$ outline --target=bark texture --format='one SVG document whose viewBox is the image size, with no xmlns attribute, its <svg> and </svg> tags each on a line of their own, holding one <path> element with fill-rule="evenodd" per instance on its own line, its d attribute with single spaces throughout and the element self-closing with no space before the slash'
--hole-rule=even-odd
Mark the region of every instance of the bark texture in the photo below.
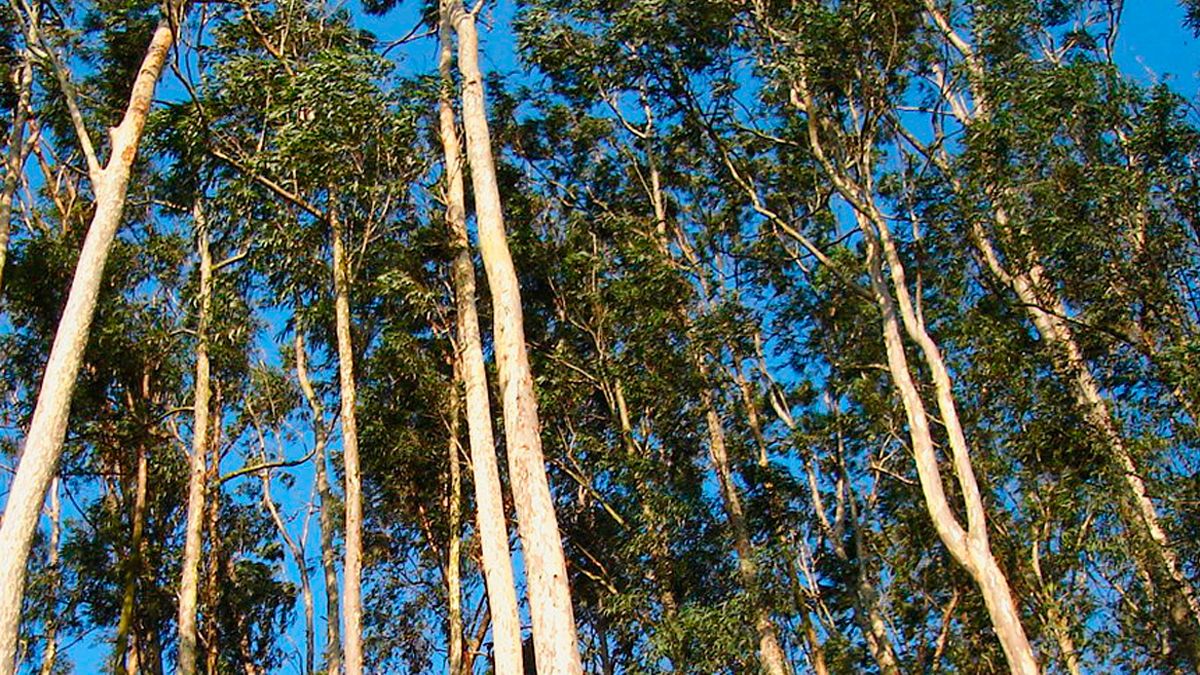
<svg viewBox="0 0 1200 675">
<path fill-rule="evenodd" d="M 520 622 L 492 421 L 491 409 L 476 302 L 476 279 L 465 219 L 465 191 L 461 150 L 450 93 L 452 56 L 450 2 L 443 2 L 441 8 L 439 69 L 444 83 L 438 111 L 446 170 L 446 217 L 452 240 L 458 251 L 452 264 L 452 273 L 456 303 L 457 356 L 465 392 L 466 414 L 476 500 L 476 518 L 479 531 L 484 574 L 491 617 L 496 669 L 501 674 L 523 672 Z"/>
<path fill-rule="evenodd" d="M 344 630 L 344 665 L 346 675 L 363 675 L 361 574 L 362 566 L 362 495 L 356 412 L 356 388 L 354 372 L 354 358 L 351 329 L 350 290 L 350 271 L 343 238 L 345 233 L 335 205 L 331 203 L 329 213 L 332 241 L 336 336 L 339 372 L 340 414 L 345 485 L 345 514 L 344 527 L 345 545 L 343 569 L 344 584 L 342 609 Z"/>
<path fill-rule="evenodd" d="M 480 247 L 492 295 L 494 314 L 495 350 L 499 373 L 510 474 L 524 558 L 537 667 L 539 671 L 559 675 L 577 675 L 582 673 L 567 570 L 542 450 L 537 404 L 525 341 L 520 290 L 507 240 L 486 115 L 482 73 L 479 64 L 476 16 L 455 2 L 451 19 L 458 37 L 458 64 L 462 79 L 463 120 L 476 207 Z"/>
<path fill-rule="evenodd" d="M 81 251 L 68 298 L 54 339 L 20 461 L 12 481 L 0 530 L 0 675 L 10 675 L 14 672 L 21 606 L 26 577 L 26 566 L 42 505 L 59 461 L 66 432 L 71 400 L 90 331 L 107 257 L 121 220 L 131 170 L 159 76 L 175 38 L 174 27 L 178 18 L 160 20 L 135 80 L 130 100 L 120 125 L 110 130 L 112 155 L 107 165 L 91 173 L 96 209 Z"/>
<path fill-rule="evenodd" d="M 199 256 L 200 290 L 194 389 L 194 411 L 192 445 L 189 458 L 188 498 L 185 526 L 185 540 L 180 584 L 178 614 L 178 657 L 177 672 L 181 675 L 195 675 L 196 669 L 198 591 L 207 485 L 211 389 L 211 380 L 208 347 L 208 327 L 210 316 L 212 288 L 212 261 L 209 245 L 209 234 L 201 203 L 197 201 L 193 211 Z"/>
</svg>

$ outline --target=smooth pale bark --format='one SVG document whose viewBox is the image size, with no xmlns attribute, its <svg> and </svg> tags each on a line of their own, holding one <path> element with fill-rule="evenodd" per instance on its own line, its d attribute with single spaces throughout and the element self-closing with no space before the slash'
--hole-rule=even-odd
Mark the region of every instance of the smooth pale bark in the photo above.
<svg viewBox="0 0 1200 675">
<path fill-rule="evenodd" d="M 1033 252 L 1024 268 L 1006 269 L 993 242 L 978 221 L 972 223 L 972 240 L 993 277 L 1016 294 L 1044 342 L 1050 347 L 1054 368 L 1071 384 L 1076 404 L 1090 424 L 1100 432 L 1110 449 L 1112 462 L 1121 476 L 1125 497 L 1132 511 L 1132 525 L 1151 544 L 1159 574 L 1167 579 L 1182 611 L 1171 620 L 1183 624 L 1194 661 L 1200 653 L 1200 596 L 1184 571 L 1175 548 L 1162 525 L 1156 506 L 1150 497 L 1138 467 L 1112 414 L 1111 408 L 1075 336 L 1065 301 L 1049 283 L 1037 252 Z M 969 109 L 962 98 L 943 86 L 942 93 L 958 121 L 964 126 L 992 118 L 992 107 L 983 87 L 986 65 L 973 47 L 957 33 L 949 17 L 931 0 L 924 0 L 927 16 L 966 65 L 967 90 L 974 101 L 974 109 Z M 999 231 L 1009 231 L 1009 216 L 999 201 L 1001 190 L 993 186 L 991 191 L 995 207 L 991 217 Z M 948 168 L 943 159 L 940 167 Z"/>
<path fill-rule="evenodd" d="M 904 346 L 896 305 L 889 291 L 883 270 L 881 244 L 870 226 L 863 226 L 868 252 L 868 268 L 872 290 L 881 313 L 883 333 L 889 370 L 905 411 L 920 484 L 936 532 L 955 560 L 966 569 L 980 589 L 992 623 L 1012 673 L 1020 675 L 1036 675 L 1040 672 L 1031 647 L 1019 619 L 1019 612 L 1006 577 L 991 553 L 981 503 L 968 503 L 970 529 L 964 529 L 952 509 L 943 487 L 936 451 L 924 403 L 913 379 Z M 965 495 L 978 495 L 978 488 L 968 458 L 956 457 L 954 462 L 957 479 Z M 904 280 L 892 277 L 893 285 L 900 286 Z"/>
<path fill-rule="evenodd" d="M 7 152 L 4 162 L 5 172 L 3 184 L 0 188 L 0 289 L 2 289 L 3 273 L 11 231 L 12 207 L 27 155 L 30 148 L 26 145 L 25 134 L 31 98 L 33 73 L 29 52 L 25 51 L 23 64 L 14 73 L 14 80 L 18 93 L 18 100 L 13 114 Z"/>
<path fill-rule="evenodd" d="M 327 434 L 325 424 L 324 408 L 311 383 L 308 373 L 306 350 L 302 331 L 297 330 L 294 343 L 297 377 L 303 394 L 309 406 L 312 419 L 314 439 L 314 478 L 320 503 L 319 519 L 321 556 L 326 597 L 326 615 L 327 640 L 325 660 L 326 671 L 332 675 L 341 673 L 341 654 L 339 596 L 336 562 L 337 554 L 334 542 L 334 535 L 337 527 L 332 510 L 333 498 L 328 480 L 326 462 Z"/>
<path fill-rule="evenodd" d="M 130 637 L 133 632 L 134 613 L 137 585 L 140 577 L 147 501 L 148 475 L 148 454 L 144 446 L 139 446 L 138 451 L 133 511 L 131 515 L 131 536 L 128 559 L 126 563 L 125 576 L 121 610 L 113 652 L 114 674 L 119 675 L 136 671 L 127 668 L 126 661 L 130 648 Z"/>
<path fill-rule="evenodd" d="M 173 42 L 175 19 L 159 22 L 137 76 L 122 123 L 110 130 L 112 155 L 107 165 L 91 173 L 96 209 L 82 248 L 66 304 L 50 352 L 24 448 L 8 496 L 0 531 L 0 675 L 10 675 L 14 672 L 27 562 L 42 505 L 59 461 L 66 432 L 71 399 L 84 354 L 110 248 L 121 221 L 131 169 L 152 100 L 153 92 Z"/>
<path fill-rule="evenodd" d="M 701 402 L 705 409 L 706 426 L 709 436 L 709 456 L 718 479 L 722 499 L 734 536 L 734 545 L 737 561 L 739 580 L 745 592 L 750 594 L 754 605 L 755 628 L 758 638 L 760 664 L 768 675 L 788 675 L 792 670 L 779 641 L 777 630 L 768 608 L 761 598 L 761 584 L 739 488 L 734 481 L 733 473 L 728 456 L 724 427 L 718 413 L 713 395 L 706 385 L 701 392 Z M 701 375 L 705 375 L 705 369 L 701 365 Z"/>
<path fill-rule="evenodd" d="M 194 378 L 193 431 L 189 462 L 188 495 L 182 570 L 180 580 L 178 615 L 178 650 L 177 673 L 181 675 L 195 675 L 196 668 L 198 588 L 207 484 L 211 391 L 211 381 L 208 338 L 212 290 L 212 261 L 209 245 L 209 233 L 201 202 L 197 200 L 193 213 L 199 256 L 199 294 L 195 374 Z"/>
<path fill-rule="evenodd" d="M 52 576 L 50 587 L 52 603 L 56 606 L 59 586 L 59 549 L 61 530 L 61 506 L 59 496 L 59 485 L 60 479 L 56 476 L 53 480 L 49 496 L 49 516 L 51 524 L 49 543 L 48 570 Z M 58 646 L 57 634 L 58 626 L 57 612 L 52 612 L 46 622 L 46 642 L 43 653 L 40 675 L 52 675 L 55 669 Z"/>
<path fill-rule="evenodd" d="M 361 578 L 362 560 L 362 495 L 356 412 L 356 394 L 351 327 L 349 262 L 345 253 L 343 228 L 332 197 L 329 212 L 332 242 L 335 303 L 335 326 L 339 373 L 340 415 L 345 486 L 345 507 L 344 526 L 345 546 L 343 567 L 344 585 L 342 604 L 344 644 L 344 665 L 346 675 L 363 675 Z"/>
<path fill-rule="evenodd" d="M 449 3 L 443 2 L 441 8 L 439 69 L 443 80 L 442 96 L 439 101 L 439 119 L 446 171 L 446 218 L 452 242 L 458 251 L 451 266 L 456 304 L 457 355 L 465 392 L 466 414 L 476 500 L 476 521 L 479 530 L 484 576 L 492 622 L 494 657 L 497 673 L 502 675 L 523 673 L 520 621 L 493 429 L 490 402 L 476 302 L 476 279 L 465 220 L 465 197 L 463 165 L 453 106 L 449 98 L 451 75 L 452 50 Z"/>
<path fill-rule="evenodd" d="M 780 644 L 777 628 L 761 596 L 761 585 L 739 488 L 734 479 L 726 448 L 724 427 L 718 413 L 712 392 L 706 385 L 701 394 L 709 437 L 709 456 L 718 479 L 723 506 L 733 530 L 735 555 L 737 559 L 739 579 L 744 591 L 749 594 L 754 605 L 755 629 L 758 637 L 760 665 L 770 675 L 786 675 L 791 672 L 791 666 Z M 673 261 L 667 237 L 667 223 L 666 202 L 658 169 L 652 153 L 647 152 L 651 179 L 649 192 L 656 219 L 655 234 L 659 250 L 665 260 Z M 708 369 L 701 354 L 693 353 L 692 358 L 702 378 L 707 379 Z M 691 340 L 692 327 L 685 308 L 681 306 L 677 308 L 687 336 Z M 696 262 L 694 253 L 681 236 L 679 242 L 690 262 Z M 650 112 L 647 106 L 647 133 L 652 129 Z M 760 464 L 765 468 L 767 460 L 765 452 L 760 455 Z M 701 280 L 702 294 L 707 295 L 706 285 Z M 622 419 L 623 428 L 628 426 L 628 419 Z M 627 411 L 622 410 L 623 417 L 627 417 Z M 622 395 L 621 408 L 625 408 Z"/>
<path fill-rule="evenodd" d="M 304 674 L 309 675 L 314 672 L 315 648 L 315 620 L 314 599 L 308 572 L 305 553 L 300 544 L 291 536 L 271 494 L 271 479 L 269 469 L 264 469 L 260 477 L 262 486 L 262 500 L 281 538 L 292 557 L 297 569 L 301 586 L 301 595 L 304 613 L 305 649 Z"/>
<path fill-rule="evenodd" d="M 475 200 L 480 249 L 490 286 L 494 312 L 495 351 L 498 368 L 512 491 L 517 513 L 525 567 L 537 666 L 539 671 L 559 675 L 580 675 L 582 671 L 566 564 L 543 455 L 537 405 L 525 341 L 520 289 L 508 245 L 486 114 L 482 75 L 479 65 L 476 17 L 457 2 L 453 3 L 451 20 L 458 37 L 458 65 L 462 80 L 463 121 Z"/>
</svg>

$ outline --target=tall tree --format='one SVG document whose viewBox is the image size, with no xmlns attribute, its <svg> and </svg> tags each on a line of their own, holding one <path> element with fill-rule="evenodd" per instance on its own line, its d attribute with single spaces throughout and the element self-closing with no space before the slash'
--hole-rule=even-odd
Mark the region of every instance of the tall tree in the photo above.
<svg viewBox="0 0 1200 675">
<path fill-rule="evenodd" d="M 482 72 L 480 68 L 476 14 L 457 2 L 450 6 L 450 20 L 458 37 L 458 68 L 461 75 L 463 124 L 476 208 L 480 250 L 489 281 L 493 304 L 495 348 L 503 406 L 505 437 L 527 581 L 538 669 L 571 675 L 582 672 L 575 621 L 563 548 L 543 455 L 536 394 L 526 345 L 520 287 L 506 238 L 503 213 L 488 125 Z"/>
<path fill-rule="evenodd" d="M 87 340 L 108 253 L 120 223 L 133 162 L 151 106 L 153 92 L 175 39 L 177 26 L 183 18 L 182 4 L 172 3 L 158 24 L 136 77 L 123 119 L 110 132 L 111 149 L 108 163 L 101 165 L 74 97 L 70 77 L 58 56 L 53 59 L 55 74 L 64 89 L 95 196 L 95 210 L 48 361 L 22 455 L 8 495 L 0 537 L 0 675 L 9 675 L 14 669 L 27 560 L 44 498 L 59 460 L 66 431 L 71 398 Z M 36 14 L 27 15 L 26 29 L 33 43 L 40 42 Z"/>
</svg>

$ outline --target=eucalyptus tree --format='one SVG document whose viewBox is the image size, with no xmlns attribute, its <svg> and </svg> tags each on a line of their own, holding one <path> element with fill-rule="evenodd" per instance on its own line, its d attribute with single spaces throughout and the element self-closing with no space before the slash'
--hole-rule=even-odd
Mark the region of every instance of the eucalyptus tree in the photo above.
<svg viewBox="0 0 1200 675">
<path fill-rule="evenodd" d="M 1200 605 L 1152 497 L 1144 472 L 1121 425 L 1120 405 L 1106 392 L 1097 358 L 1085 356 L 1084 343 L 1096 339 L 1082 334 L 1101 322 L 1117 326 L 1129 344 L 1159 370 L 1177 405 L 1190 412 L 1191 396 L 1163 362 L 1162 353 L 1194 324 L 1171 273 L 1158 270 L 1175 268 L 1185 279 L 1190 265 L 1178 253 L 1195 245 L 1167 198 L 1155 205 L 1148 192 L 1177 195 L 1170 169 L 1134 137 L 1142 123 L 1137 90 L 1113 66 L 1112 52 L 1119 28 L 1119 16 L 1093 3 L 1081 2 L 1020 16 L 998 9 L 943 7 L 931 2 L 924 5 L 932 43 L 942 57 L 930 64 L 932 95 L 967 134 L 964 161 L 952 159 L 944 145 L 934 148 L 922 144 L 910 130 L 904 133 L 939 171 L 954 193 L 984 205 L 984 213 L 964 213 L 967 238 L 995 283 L 1014 295 L 1046 345 L 1056 372 L 1070 383 L 1076 404 L 1111 459 L 1114 487 L 1124 495 L 1123 518 L 1151 552 L 1134 558 L 1177 607 L 1166 612 L 1184 649 L 1194 655 Z M 1071 246 L 1063 231 L 1044 227 L 1052 205 L 1035 186 L 1040 175 L 1055 175 L 1064 200 L 1078 215 L 1072 226 L 1087 226 L 1091 244 Z M 1086 205 L 1120 199 L 1130 205 L 1107 218 Z M 1087 188 L 1069 178 L 1070 171 L 1097 177 Z M 1008 34 L 994 36 L 989 26 L 1004 23 Z M 1036 96 L 1050 87 L 1061 92 L 1055 99 Z M 1059 120 L 1090 119 L 1090 124 L 1062 124 Z M 952 79 L 945 74 L 957 68 L 963 75 Z M 1061 106 L 1070 110 L 1066 117 L 1057 116 Z M 1177 130 L 1162 137 L 1182 139 Z M 1185 140 L 1177 151 L 1187 154 Z"/>
<path fill-rule="evenodd" d="M 480 67 L 476 9 L 468 11 L 460 0 L 446 7 L 458 41 L 457 67 L 462 78 L 462 115 L 475 204 L 480 251 L 488 279 L 493 304 L 494 344 L 502 402 L 509 473 L 521 540 L 538 668 L 571 675 L 582 671 L 565 557 L 542 450 L 541 428 L 525 336 L 521 294 L 505 231 L 504 217 L 487 119 L 483 77 Z"/>
<path fill-rule="evenodd" d="M 319 261 L 332 275 L 333 340 L 325 340 L 337 353 L 342 455 L 345 484 L 345 552 L 341 593 L 344 651 L 342 660 L 347 673 L 362 673 L 362 482 L 359 456 L 354 362 L 366 345 L 354 345 L 351 291 L 369 248 L 387 233 L 395 213 L 406 201 L 407 178 L 414 162 L 390 143 L 408 134 L 409 117 L 382 88 L 390 66 L 365 48 L 367 38 L 349 26 L 349 16 L 320 6 L 288 7 L 248 6 L 219 29 L 211 72 L 199 87 L 198 114 L 215 134 L 208 150 L 268 200 L 271 235 L 263 240 L 263 269 L 275 297 L 282 303 L 313 297 L 326 310 L 324 285 L 312 276 L 313 255 L 328 247 L 333 262 Z M 297 329 L 308 330 L 311 313 L 301 306 L 294 308 L 305 317 Z"/>
<path fill-rule="evenodd" d="M 38 7 L 25 4 L 22 24 L 28 49 L 38 51 L 47 62 L 64 95 L 78 141 L 86 162 L 96 207 L 71 288 L 47 364 L 22 455 L 9 492 L 0 531 L 0 643 L 0 674 L 13 673 L 27 560 L 42 505 L 60 456 L 67 425 L 72 393 L 83 356 L 110 247 L 120 224 L 131 172 L 151 104 L 153 93 L 184 15 L 181 3 L 172 3 L 165 6 L 132 87 L 127 106 L 119 124 L 109 131 L 110 158 L 102 165 L 85 121 L 65 57 L 44 33 Z"/>
<path fill-rule="evenodd" d="M 467 215 L 464 182 L 464 164 L 453 101 L 453 45 L 451 3 L 443 1 L 439 9 L 439 76 L 441 83 L 438 105 L 439 134 L 443 149 L 444 195 L 447 223 L 451 240 L 458 249 L 453 262 L 457 356 L 457 372 L 465 390 L 468 434 L 473 468 L 478 526 L 491 619 L 497 672 L 516 673 L 523 671 L 520 622 L 498 464 L 496 455 L 490 401 L 476 301 L 476 275 L 466 224 Z"/>
</svg>

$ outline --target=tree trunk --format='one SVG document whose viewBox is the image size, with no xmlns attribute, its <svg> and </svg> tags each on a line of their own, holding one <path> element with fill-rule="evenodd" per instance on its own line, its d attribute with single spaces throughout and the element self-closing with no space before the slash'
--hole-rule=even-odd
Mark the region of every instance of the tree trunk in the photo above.
<svg viewBox="0 0 1200 675">
<path fill-rule="evenodd" d="M 61 508 L 59 496 L 59 479 L 56 475 L 52 482 L 49 497 L 50 504 L 49 515 L 51 527 L 49 542 L 48 572 L 51 576 L 50 593 L 50 601 L 56 608 L 59 585 L 59 549 L 61 529 Z M 52 611 L 46 621 L 46 643 L 43 653 L 40 675 L 53 675 L 56 663 L 58 644 L 57 638 L 58 620 L 57 611 Z"/>
<path fill-rule="evenodd" d="M 330 675 L 339 675 L 341 671 L 341 651 L 338 584 L 336 564 L 337 553 L 334 542 L 336 523 L 332 513 L 333 499 L 328 480 L 326 462 L 327 434 L 325 424 L 324 408 L 312 385 L 308 374 L 307 357 L 302 330 L 297 326 L 294 344 L 297 375 L 301 389 L 310 407 L 314 438 L 314 477 L 320 502 L 319 516 L 321 557 L 326 597 L 326 618 L 327 636 L 325 668 Z"/>
<path fill-rule="evenodd" d="M 221 620 L 216 611 L 221 604 L 224 588 L 221 584 L 223 567 L 233 553 L 224 551 L 222 534 L 220 530 L 221 504 L 219 493 L 214 490 L 214 495 L 205 503 L 207 508 L 205 527 L 209 544 L 206 559 L 206 565 L 201 604 L 208 609 L 204 616 L 203 630 L 206 665 L 204 671 L 208 675 L 216 674 L 220 666 L 221 645 L 219 641 Z M 220 443 L 216 432 L 210 446 L 207 480 L 209 485 L 219 486 Z M 220 392 L 219 387 L 217 391 L 214 419 L 221 420 Z"/>
<path fill-rule="evenodd" d="M 1173 599 L 1179 607 L 1173 609 L 1171 620 L 1186 641 L 1193 661 L 1200 652 L 1200 598 L 1184 572 L 1175 549 L 1160 521 L 1157 508 L 1150 496 L 1142 476 L 1085 357 L 1067 318 L 1068 311 L 1061 297 L 1048 288 L 1041 264 L 1035 261 L 1027 271 L 1011 272 L 1004 267 L 990 238 L 977 226 L 973 232 L 973 238 L 988 269 L 996 279 L 1010 288 L 1017 296 L 1044 342 L 1051 347 L 1051 360 L 1059 374 L 1071 383 L 1076 404 L 1090 424 L 1099 432 L 1110 450 L 1112 461 L 1120 475 L 1131 516 L 1126 518 L 1149 544 L 1157 561 L 1151 564 L 1159 569 L 1158 575 L 1172 588 Z M 1001 208 L 995 212 L 997 224 L 1005 228 L 1009 219 Z"/>
<path fill-rule="evenodd" d="M 0 675 L 10 675 L 14 672 L 22 600 L 26 577 L 26 565 L 43 502 L 59 461 L 66 432 L 71 399 L 89 335 L 109 250 L 121 221 L 131 169 L 152 100 L 153 91 L 175 37 L 173 28 L 179 16 L 159 22 L 136 78 L 128 106 L 121 123 L 110 131 L 112 152 L 109 163 L 92 176 L 96 210 L 83 245 L 63 314 L 50 352 L 23 452 L 10 488 L 0 532 Z"/>
<path fill-rule="evenodd" d="M 457 381 L 452 391 L 449 431 L 448 454 L 450 480 L 448 500 L 448 537 L 446 574 L 448 597 L 448 663 L 450 675 L 465 675 L 463 668 L 464 643 L 462 605 L 461 568 L 461 533 L 462 487 L 460 457 L 462 448 L 459 439 L 459 410 Z M 458 369 L 455 367 L 455 381 L 458 380 Z"/>
<path fill-rule="evenodd" d="M 206 462 L 209 445 L 211 382 L 208 348 L 208 328 L 212 291 L 212 265 L 207 224 L 200 200 L 197 200 L 193 210 L 199 254 L 199 270 L 200 280 L 194 392 L 194 415 L 192 445 L 189 460 L 188 496 L 183 561 L 180 584 L 178 614 L 178 660 L 177 671 L 179 675 L 196 675 L 198 583 L 203 542 L 202 536 L 206 494 L 207 470 Z"/>
<path fill-rule="evenodd" d="M 19 186 L 28 149 L 24 137 L 31 100 L 33 74 L 29 51 L 24 52 L 24 61 L 14 74 L 14 80 L 18 93 L 18 98 L 13 114 L 7 152 L 5 159 L 5 174 L 3 184 L 0 188 L 0 291 L 3 287 L 3 274 L 11 231 L 12 209 L 16 191 Z"/>
<path fill-rule="evenodd" d="M 350 301 L 350 271 L 345 249 L 343 228 L 335 202 L 335 197 L 331 196 L 328 214 L 331 228 L 335 301 L 335 325 L 338 357 L 343 459 L 345 484 L 345 520 L 344 525 L 345 547 L 343 569 L 344 581 L 343 606 L 345 675 L 363 675 L 361 578 L 362 558 L 362 496 L 356 413 L 356 388 L 354 372 Z"/>
<path fill-rule="evenodd" d="M 580 675 L 582 671 L 565 558 L 543 456 L 537 405 L 525 342 L 522 305 L 518 280 L 506 239 L 505 228 L 486 115 L 482 75 L 478 61 L 478 38 L 475 15 L 454 1 L 452 21 L 459 38 L 458 63 L 462 79 L 463 118 L 477 214 L 480 247 L 493 299 L 495 340 L 512 487 L 524 557 L 537 667 L 543 672 L 559 675 Z"/>
<path fill-rule="evenodd" d="M 720 419 L 712 392 L 706 383 L 701 392 L 701 401 L 705 411 L 706 424 L 709 436 L 709 453 L 718 481 L 723 503 L 733 532 L 739 579 L 744 591 L 750 595 L 754 608 L 755 629 L 758 636 L 760 663 L 768 675 L 788 675 L 792 670 L 780 644 L 776 628 L 768 607 L 761 597 L 762 591 L 752 544 L 739 490 L 735 482 L 727 452 L 724 426 Z M 701 362 L 699 366 L 702 378 L 707 375 L 707 370 Z"/>
<path fill-rule="evenodd" d="M 125 668 L 125 661 L 133 628 L 137 586 L 141 575 L 142 560 L 141 556 L 145 525 L 147 499 L 148 465 L 147 452 L 145 446 L 139 446 L 138 451 L 134 503 L 132 514 L 130 552 L 126 565 L 121 612 L 113 651 L 114 673 L 121 675 L 134 672 Z"/>
<path fill-rule="evenodd" d="M 497 672 L 501 675 L 523 673 L 520 622 L 493 430 L 489 396 L 476 303 L 476 279 L 466 226 L 463 166 L 453 107 L 450 99 L 452 48 L 449 4 L 443 1 L 441 9 L 439 69 L 444 84 L 439 104 L 440 133 L 444 151 L 447 211 L 446 216 L 452 242 L 458 251 L 452 264 L 452 273 L 456 303 L 457 348 L 466 400 L 466 411 L 484 575 L 492 621 L 494 654 Z"/>
<path fill-rule="evenodd" d="M 314 673 L 315 636 L 314 621 L 314 598 L 308 573 L 305 553 L 300 544 L 288 533 L 286 525 L 271 495 L 271 479 L 269 469 L 264 469 L 261 475 L 263 503 L 296 565 L 301 587 L 301 594 L 304 612 L 305 642 L 305 675 Z M 265 451 L 262 460 L 266 462 Z"/>
<path fill-rule="evenodd" d="M 961 453 L 960 442 L 952 441 L 955 470 L 967 504 L 969 529 L 964 529 L 953 512 L 944 491 L 935 447 L 924 404 L 911 373 L 900 330 L 900 318 L 884 277 L 880 239 L 860 213 L 860 220 L 867 245 L 870 282 L 881 317 L 889 371 L 904 406 L 923 495 L 937 534 L 956 561 L 965 568 L 979 587 L 1012 673 L 1019 675 L 1037 675 L 1039 671 L 1033 652 L 1019 619 L 1019 612 L 1006 578 L 992 555 L 988 541 L 982 503 L 969 458 Z M 905 297 L 904 280 L 892 264 L 892 281 L 898 295 Z M 943 419 L 953 439 L 962 429 L 949 430 L 958 419 L 943 408 Z M 948 384 L 935 373 L 940 404 L 944 402 L 944 389 Z M 909 302 L 904 307 L 906 325 L 916 322 Z M 940 361 L 929 364 L 932 371 L 941 366 L 941 378 L 948 378 Z M 928 361 L 931 352 L 926 345 L 925 353 Z M 923 341 L 932 342 L 926 333 Z"/>
</svg>

